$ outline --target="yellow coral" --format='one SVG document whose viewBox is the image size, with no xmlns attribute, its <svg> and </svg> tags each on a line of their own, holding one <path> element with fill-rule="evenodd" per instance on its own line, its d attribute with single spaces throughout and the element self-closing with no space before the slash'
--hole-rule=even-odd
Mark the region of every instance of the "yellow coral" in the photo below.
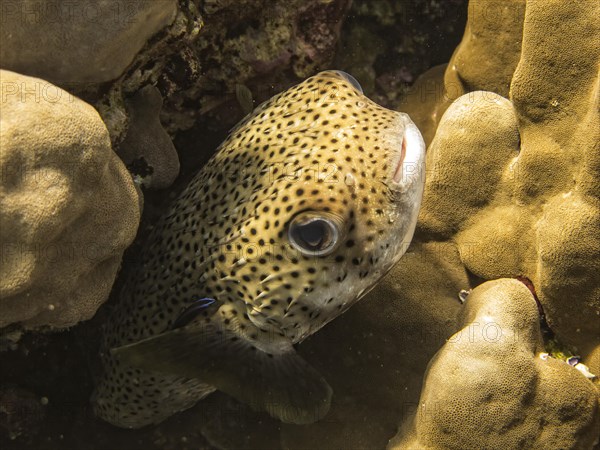
<svg viewBox="0 0 600 450">
<path fill-rule="evenodd" d="M 392 440 L 389 449 L 396 449 L 533 448 L 591 448 L 595 439 L 594 432 L 600 424 L 600 414 L 595 387 L 576 369 L 564 362 L 539 354 L 542 347 L 537 306 L 529 290 L 521 282 L 511 279 L 501 279 L 485 283 L 473 290 L 467 299 L 462 316 L 462 329 L 450 338 L 432 360 L 426 374 L 418 410 L 397 437 Z"/>
<path fill-rule="evenodd" d="M 96 111 L 89 105 L 48 82 L 7 71 L 0 71 L 2 94 L 0 126 L 0 239 L 2 254 L 0 265 L 0 328 L 19 321 L 25 328 L 50 327 L 68 327 L 91 317 L 108 296 L 121 261 L 122 253 L 135 237 L 140 216 L 138 195 L 128 172 L 112 150 L 107 130 Z"/>
<path fill-rule="evenodd" d="M 521 52 L 503 38 L 495 40 L 480 28 L 487 1 L 472 2 L 467 30 L 445 73 L 445 97 L 437 97 L 424 104 L 409 101 L 407 111 L 418 118 L 411 109 L 445 109 L 453 93 L 486 88 L 508 96 L 503 83 L 514 74 L 510 87 L 510 101 L 490 92 L 475 91 L 458 98 L 444 113 L 428 152 L 428 179 L 420 224 L 427 237 L 438 240 L 454 239 L 461 250 L 462 261 L 470 271 L 485 279 L 524 275 L 532 280 L 548 315 L 548 320 L 561 339 L 585 356 L 600 344 L 597 322 L 600 315 L 600 287 L 597 276 L 600 271 L 600 139 L 599 92 L 600 32 L 597 18 L 600 14 L 600 5 L 592 1 L 565 4 L 561 2 L 528 2 L 524 18 L 518 1 L 501 2 L 505 7 L 503 14 L 511 17 L 506 26 L 522 18 L 524 25 Z M 477 55 L 490 55 L 501 52 L 512 61 L 514 55 L 521 55 L 517 68 L 494 57 L 496 72 L 487 64 L 481 66 Z M 420 123 L 434 129 L 438 121 L 429 119 Z M 429 83 L 439 82 L 439 71 L 430 75 Z"/>
<path fill-rule="evenodd" d="M 509 86 L 513 73 L 519 61 L 522 42 L 522 31 L 526 0 L 471 0 L 469 3 L 467 23 L 462 41 L 453 54 L 444 77 L 444 83 L 448 97 L 453 100 L 470 91 L 483 90 L 495 92 L 508 98 Z"/>
</svg>

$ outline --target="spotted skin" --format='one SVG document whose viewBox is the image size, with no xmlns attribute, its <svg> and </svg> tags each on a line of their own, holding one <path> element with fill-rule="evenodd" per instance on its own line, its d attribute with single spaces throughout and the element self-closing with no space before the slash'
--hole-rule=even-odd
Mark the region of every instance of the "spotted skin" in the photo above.
<svg viewBox="0 0 600 450">
<path fill-rule="evenodd" d="M 233 129 L 209 163 L 197 174 L 153 230 L 141 258 L 140 266 L 131 272 L 105 330 L 102 354 L 105 372 L 93 398 L 96 415 L 120 427 L 136 428 L 161 421 L 175 413 L 190 407 L 216 388 L 199 380 L 130 367 L 116 359 L 108 350 L 159 335 L 171 329 L 178 316 L 196 299 L 207 297 L 218 299 L 218 307 L 202 311 L 194 321 L 216 322 L 260 350 L 277 356 L 281 349 L 302 341 L 356 302 L 399 260 L 411 240 L 422 195 L 424 147 L 421 136 L 406 114 L 385 109 L 366 98 L 354 82 L 339 71 L 327 71 L 316 75 L 263 103 Z M 336 250 L 325 256 L 303 255 L 289 242 L 288 229 L 293 218 L 306 210 L 336 216 L 342 230 Z"/>
</svg>

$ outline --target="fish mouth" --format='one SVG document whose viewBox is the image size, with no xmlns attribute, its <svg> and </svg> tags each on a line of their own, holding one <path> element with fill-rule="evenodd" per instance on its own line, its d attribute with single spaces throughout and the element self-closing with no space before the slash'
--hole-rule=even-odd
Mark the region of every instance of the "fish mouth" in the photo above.
<svg viewBox="0 0 600 450">
<path fill-rule="evenodd" d="M 399 186 L 407 186 L 413 184 L 416 177 L 420 177 L 422 172 L 421 166 L 424 162 L 425 144 L 421 134 L 417 127 L 407 115 L 403 113 L 405 124 L 401 144 L 399 149 L 394 156 L 392 163 L 393 170 L 392 175 L 392 181 Z"/>
</svg>

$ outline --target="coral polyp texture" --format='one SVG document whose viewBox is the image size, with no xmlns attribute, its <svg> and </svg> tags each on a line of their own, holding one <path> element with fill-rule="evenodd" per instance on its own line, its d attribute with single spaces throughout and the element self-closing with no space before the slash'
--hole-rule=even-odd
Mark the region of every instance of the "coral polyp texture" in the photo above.
<svg viewBox="0 0 600 450">
<path fill-rule="evenodd" d="M 591 448 L 596 438 L 594 432 L 600 424 L 600 415 L 596 388 L 576 369 L 565 362 L 549 357 L 543 350 L 537 305 L 528 288 L 522 282 L 512 279 L 499 279 L 479 285 L 467 298 L 461 317 L 462 328 L 452 336 L 431 361 L 425 376 L 419 406 L 398 437 L 391 441 L 389 450 L 412 449 L 523 448 Z"/>
<path fill-rule="evenodd" d="M 588 355 L 600 342 L 598 323 L 600 316 L 600 142 L 599 88 L 600 32 L 597 18 L 600 14 L 600 5 L 595 1 L 573 3 L 529 1 L 525 13 L 521 56 L 510 85 L 510 101 L 490 92 L 472 92 L 461 97 L 444 113 L 428 153 L 428 165 L 434 169 L 428 181 L 420 227 L 433 239 L 454 239 L 461 250 L 461 260 L 470 271 L 485 279 L 523 275 L 531 279 L 547 314 L 549 323 L 559 339 L 584 355 Z"/>
<path fill-rule="evenodd" d="M 123 251 L 134 239 L 140 216 L 138 194 L 130 175 L 112 149 L 107 129 L 93 107 L 46 81 L 3 70 L 0 74 L 2 97 L 0 124 L 0 240 L 1 244 L 0 281 L 0 328 L 17 322 L 27 329 L 43 327 L 61 328 L 68 327 L 91 317 L 107 298 L 119 267 Z"/>
</svg>

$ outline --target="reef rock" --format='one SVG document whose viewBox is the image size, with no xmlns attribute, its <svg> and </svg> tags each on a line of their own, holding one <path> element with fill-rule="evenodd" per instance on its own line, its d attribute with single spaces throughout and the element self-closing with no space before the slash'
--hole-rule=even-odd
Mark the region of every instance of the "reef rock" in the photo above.
<svg viewBox="0 0 600 450">
<path fill-rule="evenodd" d="M 109 81 L 119 77 L 152 35 L 173 21 L 177 12 L 177 0 L 132 1 L 128 0 L 103 0 L 71 2 L 59 2 L 51 0 L 20 0 L 3 3 L 2 8 L 2 26 L 0 30 L 0 64 L 3 68 L 46 79 L 64 87 L 69 84 L 98 83 Z"/>
<path fill-rule="evenodd" d="M 166 188 L 171 185 L 179 173 L 180 166 L 177 152 L 168 134 L 162 127 L 159 116 L 163 101 L 159 90 L 152 85 L 148 85 L 136 93 L 127 104 L 130 121 L 128 129 L 124 139 L 119 146 L 119 155 L 131 171 L 140 177 L 143 183 L 154 189 Z"/>
<path fill-rule="evenodd" d="M 399 435 L 390 442 L 389 449 L 405 449 L 526 448 L 591 448 L 596 438 L 593 433 L 600 425 L 600 411 L 597 399 L 598 393 L 593 384 L 575 368 L 544 353 L 540 330 L 538 309 L 535 300 L 525 285 L 515 279 L 501 279 L 480 284 L 467 298 L 461 320 L 462 329 L 452 336 L 431 361 L 426 374 L 418 407 Z"/>
<path fill-rule="evenodd" d="M 107 130 L 94 108 L 63 90 L 43 80 L 1 70 L 2 100 L 2 113 L 0 121 L 0 167 L 1 173 L 0 196 L 0 238 L 2 253 L 0 263 L 0 328 L 17 322 L 27 329 L 44 327 L 65 328 L 91 317 L 107 298 L 119 267 L 123 251 L 134 240 L 140 217 L 138 194 L 130 175 L 112 149 Z"/>
<path fill-rule="evenodd" d="M 200 37 L 191 45 L 193 58 L 172 58 L 167 70 L 170 80 L 161 79 L 159 86 L 161 92 L 172 94 L 165 96 L 165 104 L 161 115 L 166 128 L 170 132 L 188 129 L 198 123 L 200 116 L 205 120 L 209 114 L 221 128 L 224 123 L 233 126 L 242 115 L 232 114 L 231 109 L 237 107 L 236 85 L 243 84 L 249 88 L 258 104 L 293 84 L 300 78 L 306 78 L 324 68 L 330 67 L 334 57 L 344 17 L 350 5 L 351 0 L 209 0 L 201 3 L 200 12 L 206 24 L 201 30 Z M 193 78 L 187 75 L 190 59 L 195 59 L 202 72 L 202 76 Z"/>
</svg>

